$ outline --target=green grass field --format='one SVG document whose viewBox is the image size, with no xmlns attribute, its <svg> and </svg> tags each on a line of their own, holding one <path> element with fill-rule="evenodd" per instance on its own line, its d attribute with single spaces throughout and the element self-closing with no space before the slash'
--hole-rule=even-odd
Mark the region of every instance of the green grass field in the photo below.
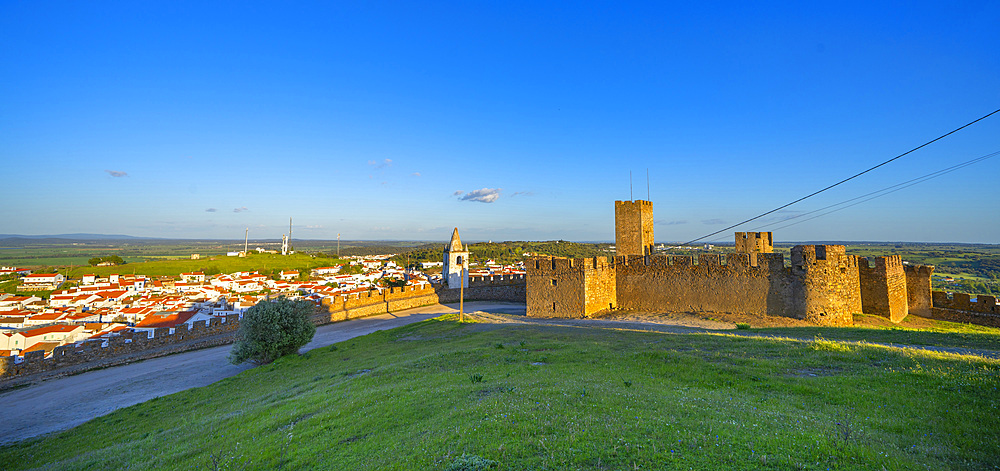
<svg viewBox="0 0 1000 471">
<path fill-rule="evenodd" d="M 346 261 L 331 258 L 313 257 L 307 254 L 295 254 L 284 256 L 273 254 L 253 254 L 244 258 L 238 257 L 218 256 L 213 259 L 205 258 L 197 260 L 185 259 L 159 260 L 108 267 L 76 267 L 69 271 L 70 278 L 78 278 L 85 274 L 95 274 L 99 276 L 106 276 L 113 273 L 124 274 L 141 274 L 149 276 L 174 276 L 186 272 L 205 271 L 213 273 L 231 273 L 243 271 L 259 271 L 264 274 L 276 270 L 307 270 L 318 267 L 335 265 Z"/>
<path fill-rule="evenodd" d="M 498 462 L 495 469 L 981 469 L 1000 466 L 1000 360 L 816 340 L 807 342 L 710 334 L 670 334 L 562 327 L 459 324 L 451 316 L 380 332 L 257 368 L 210 386 L 163 397 L 98 418 L 69 431 L 0 448 L 4 469 L 446 469 L 465 453 Z M 972 333 L 997 338 L 995 330 Z M 942 333 L 930 340 L 944 342 L 948 334 Z"/>
</svg>

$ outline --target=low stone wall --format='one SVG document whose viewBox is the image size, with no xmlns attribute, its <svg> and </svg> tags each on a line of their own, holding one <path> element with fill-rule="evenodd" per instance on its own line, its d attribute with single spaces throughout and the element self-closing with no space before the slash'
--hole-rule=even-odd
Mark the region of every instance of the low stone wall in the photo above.
<svg viewBox="0 0 1000 471">
<path fill-rule="evenodd" d="M 27 352 L 19 363 L 14 356 L 0 358 L 0 389 L 23 383 L 17 379 L 37 379 L 127 363 L 139 360 L 153 358 L 179 352 L 232 343 L 239 325 L 239 316 L 234 314 L 223 318 L 194 322 L 190 329 L 185 324 L 175 329 L 159 328 L 150 333 L 146 331 L 125 331 L 123 335 L 104 340 L 89 340 L 57 347 L 53 351 L 51 357 L 46 358 L 43 350 Z"/>
<path fill-rule="evenodd" d="M 375 291 L 323 299 L 323 305 L 329 317 L 329 322 L 333 322 L 402 310 L 439 303 L 459 303 L 461 289 L 450 289 L 442 285 L 422 285 L 418 287 L 413 286 L 394 288 L 380 292 Z M 524 303 L 526 298 L 526 284 L 524 275 L 500 275 L 470 282 L 469 286 L 464 291 L 464 297 L 466 301 L 488 300 Z"/>
<path fill-rule="evenodd" d="M 994 327 L 1000 327 L 1000 306 L 997 302 L 996 297 L 988 295 L 976 295 L 976 302 L 971 301 L 972 296 L 965 293 L 949 293 L 941 291 L 932 291 L 932 298 L 933 306 L 930 311 L 930 318 L 955 322 L 961 322 Z"/>
<path fill-rule="evenodd" d="M 223 318 L 213 319 L 209 322 L 197 321 L 189 330 L 185 324 L 171 332 L 166 328 L 155 329 L 151 336 L 145 332 L 128 331 L 123 335 L 106 340 L 92 340 L 56 347 L 51 357 L 45 358 L 43 351 L 28 352 L 20 363 L 14 356 L 0 357 L 0 390 L 38 379 L 122 364 L 202 348 L 233 343 L 239 326 L 239 315 L 235 314 Z M 397 311 L 439 303 L 459 302 L 459 290 L 439 286 L 421 285 L 323 299 L 322 307 L 310 319 L 317 325 Z M 465 301 L 486 300 L 525 302 L 525 276 L 496 276 L 474 282 L 465 290 Z"/>
<path fill-rule="evenodd" d="M 1000 327 L 1000 316 L 991 314 L 934 307 L 931 310 L 930 318 L 937 320 L 942 320 L 946 321 L 967 323 L 992 327 Z"/>
</svg>

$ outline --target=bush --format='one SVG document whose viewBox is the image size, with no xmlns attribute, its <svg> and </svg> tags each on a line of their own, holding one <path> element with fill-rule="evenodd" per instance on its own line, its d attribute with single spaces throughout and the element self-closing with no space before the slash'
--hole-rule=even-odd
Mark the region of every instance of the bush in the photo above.
<svg viewBox="0 0 1000 471">
<path fill-rule="evenodd" d="M 484 471 L 498 468 L 499 463 L 493 460 L 487 459 L 474 455 L 468 455 L 464 454 L 456 459 L 445 469 L 448 471 Z"/>
<path fill-rule="evenodd" d="M 309 316 L 316 309 L 314 304 L 305 300 L 293 301 L 282 297 L 274 300 L 260 302 L 246 311 L 241 322 L 235 343 L 229 357 L 230 363 L 237 364 L 249 361 L 260 365 L 270 363 L 282 356 L 295 353 L 313 338 L 316 329 Z"/>
</svg>

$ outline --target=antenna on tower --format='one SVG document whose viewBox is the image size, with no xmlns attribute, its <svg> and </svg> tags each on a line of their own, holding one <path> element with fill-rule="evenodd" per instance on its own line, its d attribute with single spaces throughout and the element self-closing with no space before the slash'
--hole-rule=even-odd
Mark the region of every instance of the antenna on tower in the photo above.
<svg viewBox="0 0 1000 471">
<path fill-rule="evenodd" d="M 650 193 L 649 176 L 649 171 L 647 167 L 646 171 L 647 181 L 647 201 L 651 201 Z"/>
<path fill-rule="evenodd" d="M 246 228 L 245 241 L 244 256 L 248 255 L 247 254 L 248 248 L 248 232 L 249 228 L 248 227 Z"/>
<path fill-rule="evenodd" d="M 288 242 L 288 246 L 290 247 L 291 245 L 292 225 L 292 219 L 290 216 L 289 223 Z M 290 253 L 290 248 L 289 250 Z"/>
<path fill-rule="evenodd" d="M 629 173 L 630 193 L 630 201 L 634 199 L 633 196 L 632 178 L 632 174 L 631 169 Z"/>
</svg>

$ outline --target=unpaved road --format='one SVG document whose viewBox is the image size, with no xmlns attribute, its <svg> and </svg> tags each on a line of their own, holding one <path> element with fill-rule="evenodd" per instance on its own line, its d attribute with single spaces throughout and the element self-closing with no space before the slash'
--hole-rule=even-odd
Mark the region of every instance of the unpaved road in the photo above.
<svg viewBox="0 0 1000 471">
<path fill-rule="evenodd" d="M 250 364 L 232 365 L 226 360 L 232 346 L 225 345 L 147 360 L 131 364 L 87 372 L 72 376 L 51 379 L 0 394 L 0 444 L 6 444 L 45 434 L 67 429 L 122 408 L 195 387 L 202 387 L 252 368 Z M 386 330 L 458 311 L 458 305 L 444 305 L 439 304 L 320 326 L 313 339 L 302 351 L 325 346 L 381 330 Z M 524 312 L 524 305 L 486 302 L 470 302 L 465 305 L 466 311 L 485 310 L 515 314 Z"/>
</svg>

